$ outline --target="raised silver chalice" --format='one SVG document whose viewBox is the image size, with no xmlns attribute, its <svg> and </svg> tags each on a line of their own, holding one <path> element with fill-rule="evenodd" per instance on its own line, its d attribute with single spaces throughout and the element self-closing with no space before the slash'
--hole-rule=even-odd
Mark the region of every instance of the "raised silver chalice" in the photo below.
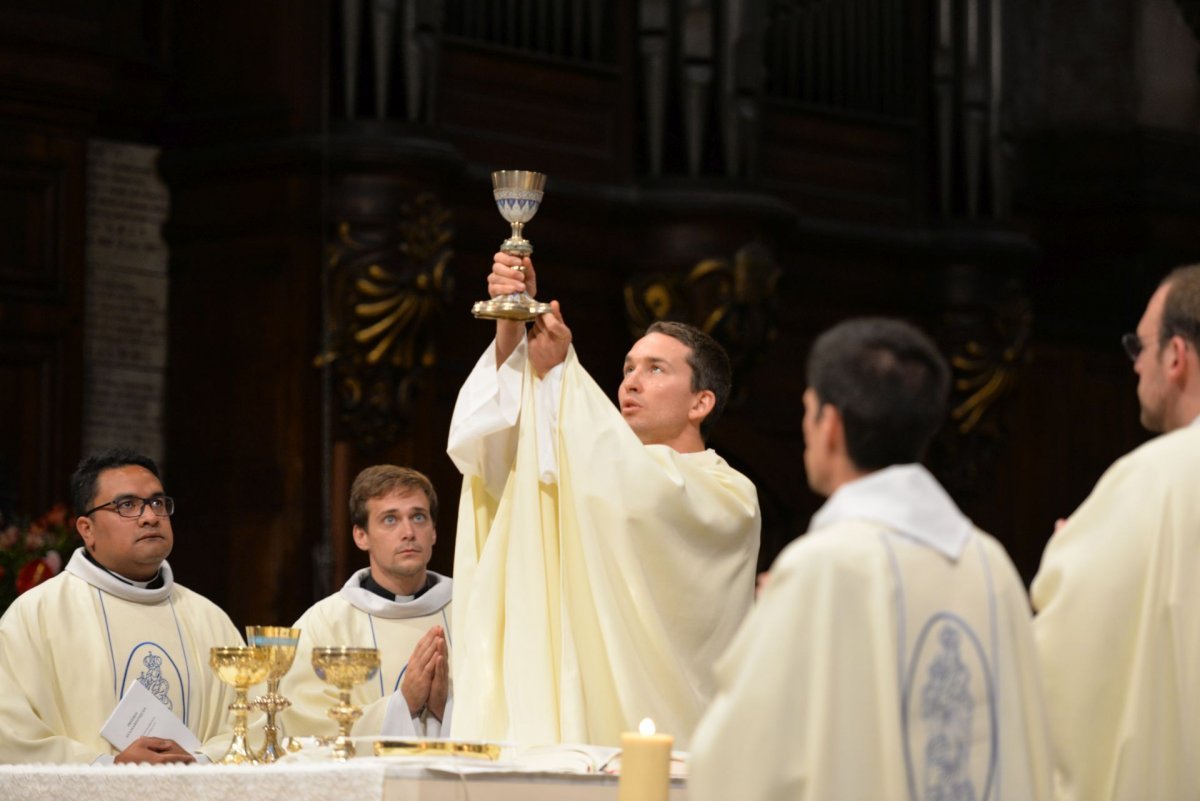
<svg viewBox="0 0 1200 801">
<path fill-rule="evenodd" d="M 501 244 L 500 250 L 507 254 L 522 258 L 532 254 L 533 248 L 530 242 L 522 236 L 524 226 L 536 215 L 543 196 L 546 176 L 538 172 L 518 170 L 504 170 L 492 172 L 493 194 L 501 215 L 512 225 L 511 236 Z M 472 312 L 476 318 L 529 321 L 551 311 L 550 305 L 532 299 L 526 293 L 522 292 L 478 302 L 473 305 Z"/>
</svg>

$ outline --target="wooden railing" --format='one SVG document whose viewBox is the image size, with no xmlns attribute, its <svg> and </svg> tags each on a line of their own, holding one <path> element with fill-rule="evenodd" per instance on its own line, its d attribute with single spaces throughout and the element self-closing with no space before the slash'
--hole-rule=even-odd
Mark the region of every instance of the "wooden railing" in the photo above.
<svg viewBox="0 0 1200 801">
<path fill-rule="evenodd" d="M 604 125 L 630 133 L 631 172 L 652 178 L 679 176 L 788 182 L 777 168 L 782 147 L 807 147 L 811 139 L 764 141 L 765 130 L 797 129 L 807 115 L 826 116 L 840 132 L 886 133 L 891 150 L 911 160 L 912 183 L 934 176 L 928 186 L 898 192 L 935 216 L 956 219 L 995 219 L 1006 214 L 999 113 L 1001 0 L 443 0 L 338 0 L 334 7 L 334 116 L 437 125 L 439 59 L 444 43 L 471 47 L 546 70 L 558 86 L 554 104 L 586 96 L 562 87 L 604 75 L 613 93 L 636 92 L 634 106 L 614 96 L 579 113 L 605 113 Z M 522 85 L 514 93 L 537 93 L 538 86 Z M 848 158 L 876 158 L 869 150 Z M 455 113 L 455 124 L 462 130 L 464 114 Z"/>
<path fill-rule="evenodd" d="M 812 107 L 846 110 L 904 118 L 913 114 L 918 63 L 914 38 L 914 14 L 921 4 L 903 0 L 776 0 L 769 5 L 764 33 L 765 91 L 770 98 L 799 102 Z"/>
<path fill-rule="evenodd" d="M 444 4 L 444 31 L 448 36 L 586 63 L 613 63 L 614 57 L 611 15 L 605 13 L 609 5 L 608 0 L 447 0 Z"/>
</svg>

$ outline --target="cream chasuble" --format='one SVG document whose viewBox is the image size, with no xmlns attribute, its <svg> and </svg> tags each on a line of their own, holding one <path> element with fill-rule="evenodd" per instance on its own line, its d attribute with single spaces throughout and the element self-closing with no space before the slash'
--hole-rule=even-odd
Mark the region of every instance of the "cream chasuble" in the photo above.
<svg viewBox="0 0 1200 801">
<path fill-rule="evenodd" d="M 139 681 L 178 716 L 204 745 L 210 758 L 219 758 L 229 743 L 228 704 L 233 701 L 233 690 L 219 681 L 208 666 L 209 648 L 218 645 L 243 645 L 242 639 L 225 613 L 205 598 L 175 583 L 168 562 L 162 562 L 163 587 L 147 590 L 125 583 L 88 561 L 80 547 L 61 574 L 21 595 L 0 621 L 0 762 L 88 762 L 116 752 L 99 731 L 130 683 Z"/>
<path fill-rule="evenodd" d="M 460 392 L 447 450 L 464 476 L 455 557 L 456 685 L 455 735 L 529 745 L 567 742 L 618 745 L 620 735 L 648 716 L 683 749 L 714 690 L 713 663 L 729 642 L 751 604 L 760 525 L 757 497 L 753 484 L 711 451 L 689 454 L 640 443 L 611 401 L 579 365 L 573 349 L 546 381 L 534 380 L 522 344 L 497 372 L 491 347 Z"/>
<path fill-rule="evenodd" d="M 929 473 L 916 464 L 884 469 L 841 487 L 814 518 L 811 530 L 780 553 L 760 600 L 717 667 L 720 692 L 695 733 L 689 770 L 689 798 L 693 801 L 889 801 L 893 799 L 949 799 L 1049 801 L 1050 761 L 1025 589 L 1001 546 L 965 519 Z"/>
<path fill-rule="evenodd" d="M 443 626 L 451 655 L 453 647 L 449 613 L 452 590 L 451 579 L 429 571 L 435 583 L 418 598 L 401 602 L 388 600 L 360 586 L 369 573 L 368 567 L 354 573 L 340 591 L 311 606 L 293 626 L 302 630 L 293 667 L 281 682 L 280 692 L 294 704 L 280 715 L 286 733 L 293 736 L 333 736 L 338 726 L 327 713 L 338 701 L 337 689 L 317 677 L 310 664 L 313 647 L 345 646 L 379 648 L 382 667 L 373 680 L 355 687 L 351 694 L 352 703 L 362 708 L 363 716 L 354 724 L 353 735 L 448 737 L 454 693 L 447 702 L 444 721 L 425 715 L 411 716 L 399 688 L 413 649 L 427 630 L 436 625 Z"/>
<path fill-rule="evenodd" d="M 1200 532 L 1200 420 L 1188 427 L 1156 438 L 1114 463 L 1063 527 L 1051 537 L 1031 589 L 1035 610 L 1034 632 L 1043 674 L 1056 759 L 1056 789 L 1061 800 L 1200 799 Z"/>
</svg>

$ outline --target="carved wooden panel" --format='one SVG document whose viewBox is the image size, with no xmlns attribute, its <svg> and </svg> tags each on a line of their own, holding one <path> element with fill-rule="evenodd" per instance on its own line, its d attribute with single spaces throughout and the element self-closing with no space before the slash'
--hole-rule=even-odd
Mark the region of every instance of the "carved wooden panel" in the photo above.
<svg viewBox="0 0 1200 801">
<path fill-rule="evenodd" d="M 556 177 L 607 182 L 617 181 L 630 176 L 629 128 L 622 122 L 629 83 L 616 67 L 573 65 L 569 70 L 498 50 L 445 42 L 438 109 L 438 123 L 467 158 L 497 168 L 535 169 Z"/>
<path fill-rule="evenodd" d="M 59 131 L 49 132 L 30 120 L 0 128 L 0 242 L 0 502 L 11 511 L 35 514 L 66 498 L 67 477 L 78 457 L 81 419 L 83 228 L 83 140 Z"/>
<path fill-rule="evenodd" d="M 54 501 L 66 500 L 67 470 L 58 441 L 62 431 L 55 411 L 61 407 L 63 351 L 63 343 L 52 338 L 0 336 L 0 430 L 0 474 L 0 494 L 0 503 L 9 502 L 12 508 L 30 513 L 45 511 Z"/>
<path fill-rule="evenodd" d="M 920 216 L 920 149 L 915 127 L 899 123 L 810 114 L 787 104 L 767 102 L 763 115 L 761 184 L 791 202 L 802 216 L 884 223 L 911 221 Z"/>
<path fill-rule="evenodd" d="M 0 237 L 0 286 L 9 297 L 19 297 L 49 299 L 60 294 L 65 286 L 60 243 L 64 232 L 63 201 L 65 173 L 62 165 L 0 162 L 0 230 L 5 231 L 5 236 Z"/>
</svg>

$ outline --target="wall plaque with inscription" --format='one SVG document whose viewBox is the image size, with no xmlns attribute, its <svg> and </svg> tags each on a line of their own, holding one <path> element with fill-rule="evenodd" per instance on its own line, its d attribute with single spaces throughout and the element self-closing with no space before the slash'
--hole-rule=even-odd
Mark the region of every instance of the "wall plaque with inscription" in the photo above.
<svg viewBox="0 0 1200 801">
<path fill-rule="evenodd" d="M 87 274 L 84 353 L 85 367 L 83 447 L 85 452 L 113 446 L 130 446 L 161 462 L 164 456 L 163 407 L 167 361 L 167 332 L 168 252 L 161 230 L 169 209 L 168 189 L 157 173 L 158 147 L 93 139 L 88 146 L 87 181 Z"/>
</svg>

